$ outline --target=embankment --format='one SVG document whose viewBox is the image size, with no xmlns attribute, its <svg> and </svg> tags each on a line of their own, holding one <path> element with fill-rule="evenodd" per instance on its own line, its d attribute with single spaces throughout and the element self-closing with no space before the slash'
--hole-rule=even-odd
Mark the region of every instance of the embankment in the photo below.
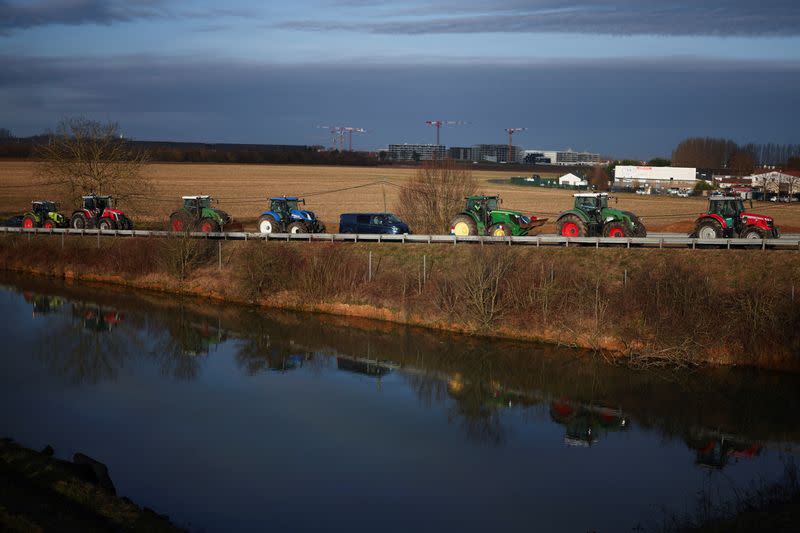
<svg viewBox="0 0 800 533">
<path fill-rule="evenodd" d="M 171 532 L 184 531 L 171 524 L 167 518 L 145 509 L 97 484 L 92 474 L 77 464 L 53 458 L 52 451 L 39 453 L 21 446 L 8 439 L 1 439 L 0 444 L 0 530 L 25 532 L 38 531 L 129 531 Z"/>
<path fill-rule="evenodd" d="M 4 234 L 0 239 L 0 269 L 72 279 L 109 282 L 137 288 L 272 307 L 379 319 L 470 334 L 535 340 L 600 350 L 611 359 L 621 359 L 638 366 L 660 365 L 733 364 L 795 370 L 800 368 L 800 256 L 796 252 L 644 250 L 579 248 L 543 249 L 501 246 L 384 245 L 263 242 L 221 242 L 176 238 L 162 240 L 133 238 L 103 239 L 81 238 L 37 237 Z"/>
</svg>

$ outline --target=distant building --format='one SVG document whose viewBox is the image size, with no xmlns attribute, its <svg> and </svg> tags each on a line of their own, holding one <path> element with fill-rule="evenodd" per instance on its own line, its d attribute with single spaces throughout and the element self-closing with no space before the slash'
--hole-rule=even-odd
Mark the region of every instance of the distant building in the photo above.
<svg viewBox="0 0 800 533">
<path fill-rule="evenodd" d="M 750 179 L 753 187 L 764 190 L 766 192 L 777 193 L 775 192 L 793 194 L 800 191 L 800 171 L 786 170 L 769 170 L 746 177 Z"/>
<path fill-rule="evenodd" d="M 571 173 L 568 173 L 558 178 L 558 185 L 566 185 L 575 187 L 580 186 L 587 186 L 588 184 L 587 180 L 576 175 Z"/>
<path fill-rule="evenodd" d="M 447 152 L 450 159 L 465 161 L 473 161 L 473 149 L 469 147 L 450 147 Z"/>
<path fill-rule="evenodd" d="M 517 162 L 522 160 L 523 152 L 516 146 L 511 145 L 511 152 L 509 155 L 509 146 L 506 144 L 481 144 L 472 146 L 472 160 L 480 162 L 482 161 L 499 162 Z"/>
<path fill-rule="evenodd" d="M 643 187 L 666 188 L 677 187 L 682 188 L 693 187 L 697 180 L 697 172 L 695 168 L 683 167 L 664 167 L 642 166 L 616 165 L 614 173 L 614 183 L 616 187 Z"/>
<path fill-rule="evenodd" d="M 601 163 L 600 155 L 597 153 L 575 151 L 571 149 L 561 150 L 544 150 L 536 149 L 534 150 L 526 150 L 524 157 L 529 155 L 534 159 L 533 163 L 559 165 L 591 165 Z"/>
<path fill-rule="evenodd" d="M 387 150 L 389 159 L 401 161 L 413 161 L 439 159 L 444 159 L 447 154 L 445 146 L 432 144 L 389 144 Z"/>
</svg>

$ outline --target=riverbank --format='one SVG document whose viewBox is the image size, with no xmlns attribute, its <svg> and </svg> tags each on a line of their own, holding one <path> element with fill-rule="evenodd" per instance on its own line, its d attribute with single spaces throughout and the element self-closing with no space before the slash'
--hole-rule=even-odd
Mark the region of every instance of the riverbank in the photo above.
<svg viewBox="0 0 800 533">
<path fill-rule="evenodd" d="M 638 366 L 715 364 L 798 370 L 800 345 L 800 316 L 794 293 L 800 286 L 800 259 L 795 252 L 646 250 L 569 248 L 565 249 L 510 248 L 502 246 L 421 246 L 264 242 L 216 242 L 187 239 L 101 239 L 79 238 L 37 237 L 5 235 L 0 240 L 0 268 L 67 279 L 113 283 L 136 288 L 261 306 L 383 320 L 466 334 L 545 342 L 601 351 L 609 360 L 622 360 Z"/>
<path fill-rule="evenodd" d="M 52 448 L 44 452 L 36 452 L 3 438 L 0 442 L 0 529 L 7 531 L 138 531 L 168 532 L 183 531 L 170 523 L 168 519 L 148 509 L 141 508 L 126 498 L 118 497 L 111 491 L 87 480 L 89 476 L 76 464 L 52 458 Z"/>
</svg>

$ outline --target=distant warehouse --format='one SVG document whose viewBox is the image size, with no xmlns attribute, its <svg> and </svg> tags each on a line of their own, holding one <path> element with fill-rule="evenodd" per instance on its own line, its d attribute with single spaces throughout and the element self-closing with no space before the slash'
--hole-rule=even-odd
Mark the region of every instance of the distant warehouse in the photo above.
<svg viewBox="0 0 800 533">
<path fill-rule="evenodd" d="M 614 172 L 614 182 L 616 187 L 634 187 L 669 188 L 673 187 L 684 188 L 693 188 L 697 180 L 696 168 L 680 167 L 662 167 L 617 165 Z"/>
</svg>

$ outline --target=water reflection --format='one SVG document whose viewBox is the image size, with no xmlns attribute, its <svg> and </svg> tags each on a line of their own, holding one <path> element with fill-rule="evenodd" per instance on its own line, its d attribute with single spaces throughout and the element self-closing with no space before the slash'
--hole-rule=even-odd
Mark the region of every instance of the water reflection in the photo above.
<svg viewBox="0 0 800 533">
<path fill-rule="evenodd" d="M 326 316 L 311 320 L 299 314 L 273 312 L 267 313 L 177 299 L 149 298 L 119 291 L 62 287 L 37 290 L 35 283 L 17 280 L 15 286 L 24 285 L 23 299 L 32 307 L 34 317 L 47 316 L 50 323 L 35 351 L 50 372 L 72 383 L 97 383 L 116 380 L 129 361 L 145 358 L 157 365 L 163 375 L 185 381 L 197 380 L 220 345 L 232 345 L 236 365 L 246 375 L 335 371 L 403 384 L 413 390 L 421 406 L 445 406 L 449 422 L 459 427 L 468 439 L 494 446 L 506 445 L 518 414 L 539 413 L 562 428 L 562 444 L 573 447 L 590 447 L 602 441 L 613 447 L 613 435 L 634 426 L 682 441 L 694 452 L 696 465 L 723 469 L 732 461 L 759 455 L 765 443 L 798 442 L 800 434 L 790 407 L 800 400 L 797 377 L 723 369 L 684 374 L 632 372 L 548 348 L 501 341 L 490 342 L 383 324 L 364 324 Z"/>
</svg>

